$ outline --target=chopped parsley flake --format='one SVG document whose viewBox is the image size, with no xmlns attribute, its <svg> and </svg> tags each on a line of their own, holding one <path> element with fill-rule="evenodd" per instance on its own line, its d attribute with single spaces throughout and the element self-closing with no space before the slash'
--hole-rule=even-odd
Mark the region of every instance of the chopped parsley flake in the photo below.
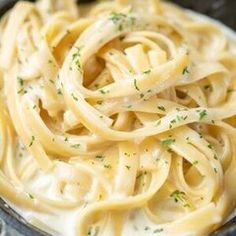
<svg viewBox="0 0 236 236">
<path fill-rule="evenodd" d="M 105 156 L 101 155 L 96 155 L 95 157 L 96 159 L 100 159 L 101 160 L 105 158 Z"/>
<path fill-rule="evenodd" d="M 189 204 L 185 204 L 184 207 L 186 207 L 190 208 L 190 205 Z"/>
<path fill-rule="evenodd" d="M 161 143 L 165 146 L 169 146 L 173 144 L 174 142 L 175 144 L 175 139 L 171 138 L 167 138 L 169 139 L 161 140 Z"/>
<path fill-rule="evenodd" d="M 137 85 L 137 81 L 138 80 L 134 79 L 134 86 L 136 90 L 140 91 L 140 90 Z"/>
<path fill-rule="evenodd" d="M 183 74 L 188 74 L 189 72 L 188 67 L 185 67 L 183 70 L 182 74 L 185 75 Z"/>
<path fill-rule="evenodd" d="M 144 71 L 143 74 L 150 74 L 151 73 L 151 69 Z"/>
<path fill-rule="evenodd" d="M 34 196 L 32 194 L 28 193 L 29 198 L 34 199 Z"/>
<path fill-rule="evenodd" d="M 97 101 L 98 106 L 99 105 L 102 105 L 103 103 L 103 101 L 101 100 L 99 101 Z"/>
<path fill-rule="evenodd" d="M 177 116 L 177 120 L 180 121 L 181 121 L 181 118 L 178 114 Z"/>
<path fill-rule="evenodd" d="M 160 120 L 156 122 L 155 127 L 159 126 L 161 124 L 161 120 Z"/>
<path fill-rule="evenodd" d="M 170 197 L 174 198 L 175 202 L 183 202 L 184 200 L 185 194 L 186 196 L 185 192 L 179 191 L 180 190 L 175 190 L 175 191 L 171 193 Z"/>
<path fill-rule="evenodd" d="M 101 89 L 98 91 L 102 94 L 105 94 L 110 92 L 108 90 L 106 91 L 102 89 Z"/>
<path fill-rule="evenodd" d="M 210 143 L 208 146 L 209 149 L 212 149 L 212 145 Z"/>
<path fill-rule="evenodd" d="M 75 145 L 71 145 L 71 147 L 76 149 L 80 148 L 80 144 L 73 144 Z"/>
<path fill-rule="evenodd" d="M 158 106 L 158 109 L 164 112 L 166 111 L 165 107 L 163 106 Z"/>
<path fill-rule="evenodd" d="M 161 228 L 159 229 L 157 229 L 153 231 L 154 234 L 158 233 L 163 232 L 163 229 Z"/>
<path fill-rule="evenodd" d="M 35 140 L 35 137 L 33 135 L 31 138 L 31 142 L 30 142 L 29 146 L 30 148 L 33 144 Z"/>
<path fill-rule="evenodd" d="M 89 227 L 87 234 L 89 236 L 97 236 L 98 235 L 100 230 L 99 226 L 94 227 L 96 228 Z"/>
<path fill-rule="evenodd" d="M 23 87 L 22 89 L 21 89 L 16 93 L 20 94 L 22 93 L 25 94 L 27 93 L 26 89 L 25 91 Z"/>
<path fill-rule="evenodd" d="M 112 167 L 109 163 L 108 165 L 104 165 L 104 168 L 111 169 Z"/>
<path fill-rule="evenodd" d="M 204 119 L 207 115 L 207 111 L 205 110 L 197 110 L 197 111 L 199 115 L 199 120 L 200 120 Z"/>
<path fill-rule="evenodd" d="M 80 59 L 81 55 L 81 51 L 82 47 L 77 48 L 79 47 L 75 48 L 77 49 L 77 53 L 76 51 L 72 56 L 72 62 L 75 62 L 76 65 L 78 70 L 81 72 L 81 68 L 82 70 Z"/>
<path fill-rule="evenodd" d="M 91 236 L 92 234 L 91 230 L 92 232 L 92 228 L 90 227 L 87 233 L 88 236 Z"/>
<path fill-rule="evenodd" d="M 231 93 L 235 91 L 234 89 L 229 89 L 228 88 L 227 93 Z"/>
<path fill-rule="evenodd" d="M 57 93 L 58 95 L 62 95 L 62 91 L 59 89 L 58 88 Z"/>
<path fill-rule="evenodd" d="M 125 166 L 129 171 L 131 167 L 127 165 Z"/>
<path fill-rule="evenodd" d="M 17 78 L 18 82 L 20 85 L 21 86 L 25 85 L 24 84 L 24 80 L 20 77 L 18 76 Z"/>
<path fill-rule="evenodd" d="M 199 162 L 197 160 L 193 162 L 192 165 L 197 165 Z"/>
<path fill-rule="evenodd" d="M 125 105 L 124 108 L 128 109 L 132 108 L 132 105 Z"/>
<path fill-rule="evenodd" d="M 125 152 L 124 155 L 128 157 L 132 156 L 130 154 Z"/>
<path fill-rule="evenodd" d="M 74 100 L 77 101 L 78 101 L 78 98 L 72 93 L 71 95 Z"/>
<path fill-rule="evenodd" d="M 186 120 L 188 116 L 187 115 L 185 116 L 181 116 L 177 115 L 177 117 L 176 115 L 177 119 L 179 122 L 183 120 L 184 122 Z"/>
<path fill-rule="evenodd" d="M 101 89 L 100 91 L 99 89 L 100 93 L 105 94 L 107 93 L 105 91 Z"/>
<path fill-rule="evenodd" d="M 204 88 L 205 90 L 209 90 L 211 93 L 212 89 L 212 86 L 210 85 L 205 85 Z"/>
<path fill-rule="evenodd" d="M 111 13 L 111 15 L 109 19 L 116 25 L 119 24 L 119 30 L 120 28 L 123 20 L 124 21 L 127 17 L 128 16 L 122 13 Z"/>
<path fill-rule="evenodd" d="M 140 98 L 143 98 L 144 96 L 144 94 L 142 92 L 140 95 Z"/>
<path fill-rule="evenodd" d="M 17 60 L 18 64 L 22 64 L 22 62 L 18 57 Z"/>
<path fill-rule="evenodd" d="M 188 109 L 186 108 L 181 108 L 177 107 L 176 110 L 176 111 L 180 112 L 181 111 L 188 111 Z"/>
<path fill-rule="evenodd" d="M 113 13 L 115 12 L 111 13 L 109 20 L 111 20 L 112 21 L 114 25 L 116 25 L 118 30 L 121 31 L 127 26 L 133 26 L 135 22 L 135 18 L 122 13 Z"/>
<path fill-rule="evenodd" d="M 141 173 L 136 176 L 136 179 L 138 179 L 142 177 L 143 175 L 142 171 Z"/>
</svg>

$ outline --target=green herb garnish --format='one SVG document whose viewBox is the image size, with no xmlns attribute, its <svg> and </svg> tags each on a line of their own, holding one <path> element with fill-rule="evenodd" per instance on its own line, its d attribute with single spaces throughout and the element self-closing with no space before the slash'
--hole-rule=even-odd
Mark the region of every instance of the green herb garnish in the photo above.
<svg viewBox="0 0 236 236">
<path fill-rule="evenodd" d="M 161 140 L 161 143 L 165 146 L 169 146 L 173 144 L 173 142 L 174 144 L 176 140 L 172 138 L 167 138 L 169 139 Z"/>
<path fill-rule="evenodd" d="M 101 155 L 96 155 L 95 158 L 97 159 L 101 159 L 101 160 L 105 158 L 105 156 Z"/>
<path fill-rule="evenodd" d="M 81 72 L 82 67 L 81 64 L 80 60 L 81 56 L 81 51 L 82 47 L 76 47 L 77 51 L 72 55 L 72 63 L 73 61 L 76 65 L 78 70 Z"/>
<path fill-rule="evenodd" d="M 18 76 L 17 78 L 18 82 L 20 85 L 21 86 L 25 85 L 24 84 L 24 80 L 20 77 Z"/>
<path fill-rule="evenodd" d="M 80 144 L 73 144 L 75 145 L 71 145 L 71 147 L 76 149 L 80 148 Z"/>
<path fill-rule="evenodd" d="M 184 198 L 186 194 L 185 193 L 185 192 L 177 190 L 175 190 L 175 191 L 171 193 L 170 197 L 174 198 L 175 202 L 184 202 Z"/>
<path fill-rule="evenodd" d="M 72 93 L 71 95 L 74 100 L 77 101 L 78 101 L 78 98 Z"/>
<path fill-rule="evenodd" d="M 29 146 L 30 148 L 33 144 L 35 140 L 35 137 L 33 135 L 31 138 L 31 142 L 30 142 Z"/>
<path fill-rule="evenodd" d="M 111 169 L 112 167 L 109 163 L 108 165 L 104 165 L 104 168 Z"/>
<path fill-rule="evenodd" d="M 137 85 L 137 81 L 138 80 L 134 79 L 134 86 L 136 90 L 140 91 L 140 90 Z"/>
<path fill-rule="evenodd" d="M 32 194 L 28 193 L 29 198 L 34 199 L 34 196 Z"/>
<path fill-rule="evenodd" d="M 136 20 L 134 17 L 126 15 L 127 14 L 120 13 L 116 13 L 112 12 L 109 18 L 109 20 L 111 20 L 112 21 L 114 25 L 116 25 L 118 30 L 120 31 L 125 30 L 123 29 L 127 26 L 133 26 L 135 24 L 135 20 Z"/>
<path fill-rule="evenodd" d="M 192 165 L 197 165 L 199 162 L 197 160 L 193 162 Z"/>
<path fill-rule="evenodd" d="M 199 120 L 200 120 L 204 119 L 207 115 L 207 111 L 205 110 L 197 110 L 197 111 L 199 115 Z"/>
<path fill-rule="evenodd" d="M 157 108 L 162 111 L 165 112 L 166 110 L 164 106 L 158 106 Z"/>
<path fill-rule="evenodd" d="M 153 231 L 154 234 L 159 233 L 165 231 L 161 228 L 159 229 L 157 229 Z"/>
<path fill-rule="evenodd" d="M 144 71 L 143 74 L 150 74 L 151 73 L 151 69 Z"/>
<path fill-rule="evenodd" d="M 185 67 L 183 70 L 182 74 L 185 75 L 183 74 L 188 74 L 189 72 L 188 67 Z"/>
<path fill-rule="evenodd" d="M 62 95 L 62 91 L 59 89 L 58 88 L 57 93 L 58 95 Z"/>
</svg>

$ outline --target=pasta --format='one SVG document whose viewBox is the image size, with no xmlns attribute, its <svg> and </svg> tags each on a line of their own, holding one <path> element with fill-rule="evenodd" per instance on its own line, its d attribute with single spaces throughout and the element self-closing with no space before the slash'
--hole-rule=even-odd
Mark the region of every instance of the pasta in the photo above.
<svg viewBox="0 0 236 236">
<path fill-rule="evenodd" d="M 236 94 L 236 39 L 221 30 L 220 26 L 207 20 L 200 19 L 192 14 L 172 4 L 157 0 L 127 0 L 105 1 L 78 7 L 74 0 L 40 0 L 34 3 L 20 1 L 2 18 L 0 28 L 0 167 L 0 195 L 30 223 L 53 235 L 100 235 L 104 236 L 153 235 L 207 235 L 222 224 L 235 208 L 236 192 Z"/>
</svg>

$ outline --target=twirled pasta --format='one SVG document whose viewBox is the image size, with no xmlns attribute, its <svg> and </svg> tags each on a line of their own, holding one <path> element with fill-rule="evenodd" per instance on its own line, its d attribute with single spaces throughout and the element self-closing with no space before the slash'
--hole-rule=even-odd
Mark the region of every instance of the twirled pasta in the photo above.
<svg viewBox="0 0 236 236">
<path fill-rule="evenodd" d="M 130 0 L 102 1 L 93 5 L 77 7 L 74 0 L 40 0 L 36 3 L 20 2 L 2 18 L 0 28 L 1 41 L 0 58 L 1 71 L 0 86 L 0 195 L 13 206 L 31 223 L 52 234 L 73 235 L 116 235 L 206 235 L 221 225 L 234 208 L 236 197 L 236 158 L 235 154 L 236 130 L 236 104 L 236 47 L 235 40 L 224 33 L 218 25 L 202 20 L 171 4 L 154 0 Z"/>
</svg>

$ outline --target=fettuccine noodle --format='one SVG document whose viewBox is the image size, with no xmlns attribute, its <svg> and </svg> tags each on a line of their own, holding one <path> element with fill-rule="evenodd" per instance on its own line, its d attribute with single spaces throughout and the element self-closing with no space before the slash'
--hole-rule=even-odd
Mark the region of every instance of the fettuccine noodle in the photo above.
<svg viewBox="0 0 236 236">
<path fill-rule="evenodd" d="M 224 223 L 235 207 L 236 191 L 236 49 L 235 40 L 226 35 L 217 24 L 198 19 L 177 6 L 157 0 L 127 0 L 103 1 L 87 6 L 77 6 L 74 0 L 40 0 L 34 3 L 20 1 L 2 18 L 0 28 L 0 165 L 0 195 L 30 223 L 53 235 L 103 236 L 160 235 L 174 236 L 195 235 L 207 235 Z"/>
</svg>

